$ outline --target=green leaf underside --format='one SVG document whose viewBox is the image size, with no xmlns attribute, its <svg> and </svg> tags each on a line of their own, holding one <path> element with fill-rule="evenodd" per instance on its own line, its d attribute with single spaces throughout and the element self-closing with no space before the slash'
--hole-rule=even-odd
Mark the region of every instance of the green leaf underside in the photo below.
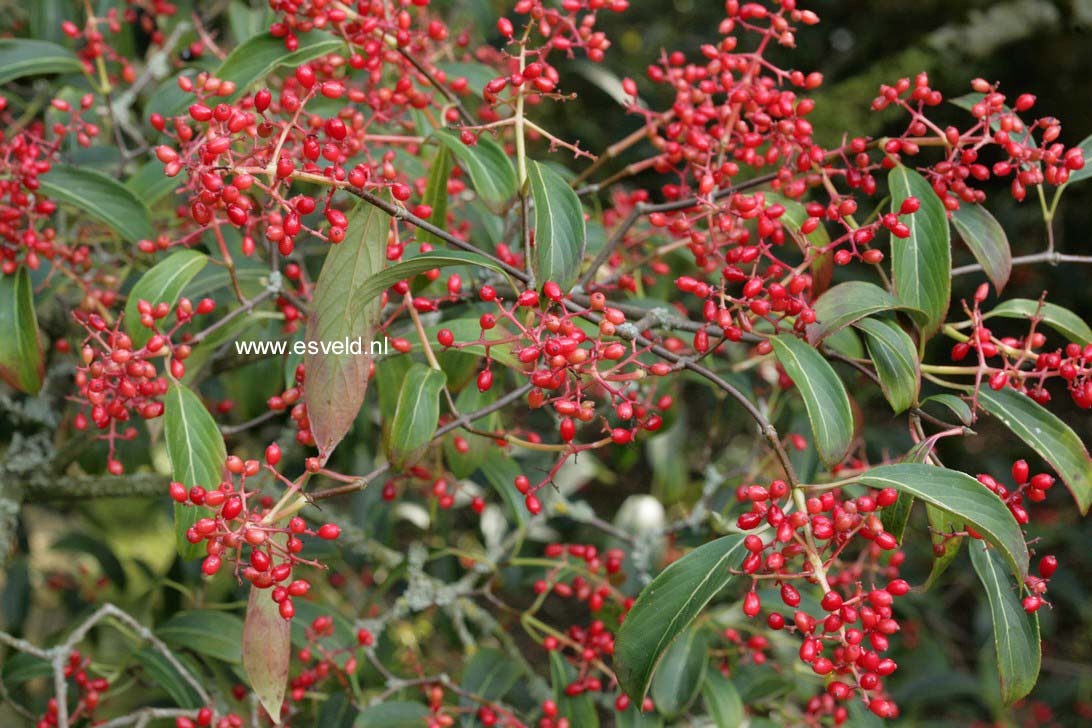
<svg viewBox="0 0 1092 728">
<path fill-rule="evenodd" d="M 28 76 L 58 73 L 82 73 L 84 69 L 79 59 L 68 49 L 49 41 L 23 38 L 0 38 L 0 84 L 5 84 L 13 80 Z"/>
<path fill-rule="evenodd" d="M 242 659 L 244 668 L 251 686 L 262 705 L 278 725 L 288 681 L 291 652 L 291 633 L 290 622 L 279 615 L 279 605 L 272 600 L 271 591 L 251 587 L 248 602 L 242 640 Z"/>
<path fill-rule="evenodd" d="M 501 266 L 480 254 L 462 251 L 446 251 L 440 250 L 418 255 L 373 273 L 354 289 L 352 295 L 353 306 L 359 309 L 373 303 L 381 294 L 400 281 L 411 279 L 415 276 L 437 268 L 467 265 L 473 265 L 508 275 Z"/>
<path fill-rule="evenodd" d="M 650 687 L 650 692 L 657 710 L 670 719 L 679 716 L 688 708 L 698 695 L 709 663 L 707 632 L 699 628 L 691 628 L 669 646 L 659 664 L 653 677 Z"/>
<path fill-rule="evenodd" d="M 131 291 L 126 303 L 125 316 L 126 326 L 136 348 L 143 347 L 152 336 L 151 330 L 140 324 L 139 302 L 143 300 L 154 306 L 162 302 L 174 305 L 189 282 L 207 265 L 209 258 L 201 252 L 194 250 L 178 250 L 159 262 L 143 274 Z"/>
<path fill-rule="evenodd" d="M 171 664 L 163 654 L 149 645 L 141 649 L 134 655 L 136 660 L 151 679 L 151 683 L 162 688 L 179 707 L 190 709 L 196 709 L 202 707 L 203 703 L 200 696 L 190 683 L 186 681 L 175 666 Z"/>
<path fill-rule="evenodd" d="M 853 415 L 845 388 L 833 369 L 823 356 L 808 344 L 789 334 L 769 338 L 777 358 L 803 398 L 820 458 L 830 468 L 843 461 L 852 443 L 853 431 Z"/>
<path fill-rule="evenodd" d="M 240 663 L 242 659 L 242 647 L 243 621 L 232 613 L 209 609 L 179 612 L 156 629 L 156 635 L 167 644 L 179 648 L 185 648 L 230 663 Z"/>
<path fill-rule="evenodd" d="M 152 239 L 156 234 L 151 221 L 151 215 L 143 201 L 129 189 L 109 176 L 91 169 L 66 165 L 54 165 L 50 171 L 40 177 L 42 193 L 60 202 L 75 206 L 93 218 L 109 226 L 128 242 L 136 243 L 143 239 Z"/>
<path fill-rule="evenodd" d="M 922 205 L 916 213 L 899 218 L 910 228 L 910 236 L 905 239 L 892 238 L 892 264 L 897 298 L 904 304 L 921 311 L 917 318 L 923 339 L 927 339 L 939 329 L 947 314 L 950 298 L 951 270 L 950 231 L 945 207 L 927 181 L 918 173 L 903 166 L 898 166 L 891 170 L 888 179 L 891 195 L 891 210 L 897 214 L 905 198 L 916 197 Z"/>
<path fill-rule="evenodd" d="M 717 539 L 695 549 L 671 564 L 641 591 L 621 627 L 615 644 L 614 665 L 622 689 L 635 701 L 643 700 L 655 669 L 666 649 L 693 621 L 704 607 L 734 578 L 731 569 L 738 567 L 744 557 L 743 536 L 732 535 Z"/>
<path fill-rule="evenodd" d="M 399 470 L 412 465 L 423 456 L 429 447 L 436 430 L 439 417 L 439 396 L 447 380 L 443 372 L 421 364 L 414 364 L 406 375 L 400 393 L 389 440 L 389 459 Z"/>
<path fill-rule="evenodd" d="M 226 100 L 233 101 L 242 96 L 256 82 L 266 77 L 277 67 L 295 67 L 314 59 L 342 49 L 345 45 L 342 40 L 321 31 L 314 30 L 300 35 L 298 48 L 294 51 L 287 51 L 283 38 L 275 38 L 268 32 L 252 37 L 235 48 L 212 75 L 217 79 L 233 81 L 236 85 L 236 92 Z"/>
<path fill-rule="evenodd" d="M 1002 291 L 1011 276 L 1012 258 L 1010 245 L 1004 230 L 998 221 L 981 205 L 963 203 L 958 209 L 952 212 L 951 221 L 962 239 L 982 267 L 997 292 Z"/>
<path fill-rule="evenodd" d="M 1000 421 L 1052 466 L 1065 483 L 1078 505 L 1082 515 L 1087 514 L 1092 503 L 1092 460 L 1081 438 L 1062 420 L 1027 396 L 1007 387 L 998 391 L 982 386 L 978 393 L 978 403 L 981 408 Z"/>
<path fill-rule="evenodd" d="M 540 287 L 549 280 L 558 284 L 563 291 L 569 291 L 578 278 L 586 246 L 586 228 L 583 211 L 579 198 L 569 184 L 554 170 L 541 163 L 529 161 L 527 173 L 535 205 L 534 214 L 535 223 L 534 266 L 536 281 Z"/>
<path fill-rule="evenodd" d="M 948 568 L 958 555 L 964 536 L 955 536 L 949 538 L 945 535 L 964 530 L 964 524 L 959 518 L 930 504 L 926 504 L 926 509 L 929 526 L 932 532 L 931 540 L 934 546 L 943 546 L 945 552 L 938 556 L 934 556 L 933 566 L 922 590 L 928 590 Z"/>
<path fill-rule="evenodd" d="M 432 162 L 423 201 L 432 211 L 428 221 L 442 229 L 446 228 L 448 197 L 448 182 L 453 165 L 453 159 L 450 150 L 445 146 L 440 146 Z M 421 242 L 425 242 L 435 245 L 440 245 L 444 242 L 436 235 L 424 230 L 418 230 L 418 238 Z"/>
<path fill-rule="evenodd" d="M 20 391 L 33 395 L 37 394 L 41 388 L 44 376 L 44 360 L 34 302 L 33 286 L 27 267 L 21 267 L 13 276 L 0 273 L 0 331 L 3 335 L 0 339 L 0 378 L 10 386 Z"/>
<path fill-rule="evenodd" d="M 168 390 L 165 400 L 164 423 L 164 438 L 171 467 L 171 478 L 189 488 L 197 484 L 207 489 L 218 487 L 226 457 L 226 449 L 223 438 L 213 418 L 196 394 L 181 384 L 173 383 Z M 212 514 L 207 508 L 183 505 L 176 503 L 174 507 L 176 538 L 179 554 L 186 560 L 198 558 L 204 552 L 200 544 L 190 544 L 185 537 L 186 530 L 200 518 Z"/>
<path fill-rule="evenodd" d="M 328 457 L 355 421 L 365 397 L 371 358 L 370 345 L 381 313 L 378 297 L 357 304 L 355 294 L 361 286 L 384 267 L 384 254 L 391 218 L 379 208 L 360 202 L 349 213 L 345 239 L 328 252 L 317 282 L 305 333 L 305 341 L 319 344 L 360 340 L 363 354 L 357 355 L 348 350 L 338 353 L 319 350 L 305 352 L 304 363 L 307 373 L 305 396 L 311 427 L 322 460 Z"/>
<path fill-rule="evenodd" d="M 866 346 L 875 367 L 884 394 L 896 414 L 900 413 L 916 403 L 920 388 L 920 365 L 915 344 L 911 337 L 894 322 L 886 319 L 867 318 L 857 322 L 856 326 L 864 333 Z"/>
<path fill-rule="evenodd" d="M 426 706 L 420 703 L 405 701 L 390 701 L 370 706 L 363 710 L 357 717 L 354 723 L 354 728 L 418 728 L 427 724 L 430 712 Z"/>
<path fill-rule="evenodd" d="M 972 543 L 969 548 L 973 567 L 983 585 L 990 605 L 1002 700 L 1005 705 L 1009 705 L 1027 696 L 1035 686 L 1040 671 L 1041 649 L 1038 617 L 1036 613 L 1028 614 L 1023 609 L 1018 590 L 1007 572 L 1004 561 L 993 549 L 988 549 L 982 543 Z"/>
<path fill-rule="evenodd" d="M 600 723 L 590 692 L 583 692 L 575 696 L 566 695 L 565 687 L 573 681 L 576 672 L 557 649 L 550 653 L 550 671 L 555 700 L 557 705 L 559 718 L 567 718 L 570 726 L 580 726 L 584 728 L 598 728 Z"/>
<path fill-rule="evenodd" d="M 955 395 L 944 393 L 940 393 L 926 398 L 922 401 L 922 405 L 933 402 L 946 408 L 957 417 L 962 424 L 968 426 L 972 424 L 973 420 L 973 414 L 969 404 Z"/>
<path fill-rule="evenodd" d="M 432 135 L 436 140 L 448 148 L 470 176 L 474 189 L 478 196 L 492 212 L 499 214 L 507 208 L 518 192 L 518 183 L 515 171 L 508 156 L 500 146 L 486 135 L 482 135 L 474 146 L 468 146 L 461 141 L 458 134 L 449 130 L 438 130 Z"/>
<path fill-rule="evenodd" d="M 855 482 L 877 489 L 894 488 L 901 493 L 906 493 L 959 517 L 1002 551 L 1012 570 L 1022 581 L 1028 573 L 1029 554 L 1020 526 L 999 497 L 968 474 L 948 469 L 919 463 L 903 463 L 873 468 L 854 478 Z"/>
<path fill-rule="evenodd" d="M 852 281 L 829 288 L 815 303 L 816 322 L 807 327 L 807 336 L 810 343 L 815 344 L 830 335 L 855 322 L 877 313 L 890 310 L 908 308 L 888 292 L 874 284 L 862 281 Z M 921 315 L 920 311 L 915 310 L 914 315 Z"/>
<path fill-rule="evenodd" d="M 708 670 L 705 675 L 702 687 L 702 694 L 704 703 L 714 721 L 717 728 L 736 728 L 743 723 L 745 715 L 743 703 L 735 686 L 730 679 L 721 674 L 718 670 Z"/>
<path fill-rule="evenodd" d="M 984 316 L 986 319 L 997 316 L 1007 318 L 1028 319 L 1039 317 L 1043 323 L 1064 336 L 1070 341 L 1084 346 L 1092 343 L 1092 328 L 1079 316 L 1061 306 L 1046 302 L 1040 307 L 1039 300 L 1017 299 L 1005 300 Z"/>
</svg>

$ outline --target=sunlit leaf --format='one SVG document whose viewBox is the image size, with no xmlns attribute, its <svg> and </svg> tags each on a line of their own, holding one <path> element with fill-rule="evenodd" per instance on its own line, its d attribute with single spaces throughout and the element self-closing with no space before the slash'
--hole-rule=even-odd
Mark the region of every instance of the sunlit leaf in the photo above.
<svg viewBox="0 0 1092 728">
<path fill-rule="evenodd" d="M 888 177 L 891 194 L 891 210 L 897 214 L 906 198 L 915 197 L 920 201 L 920 210 L 900 218 L 911 230 L 907 239 L 892 238 L 892 263 L 896 296 L 904 304 L 922 312 L 915 316 L 925 340 L 937 331 L 947 315 L 950 297 L 951 279 L 950 231 L 945 207 L 928 182 L 917 172 L 900 165 L 891 170 Z"/>
</svg>

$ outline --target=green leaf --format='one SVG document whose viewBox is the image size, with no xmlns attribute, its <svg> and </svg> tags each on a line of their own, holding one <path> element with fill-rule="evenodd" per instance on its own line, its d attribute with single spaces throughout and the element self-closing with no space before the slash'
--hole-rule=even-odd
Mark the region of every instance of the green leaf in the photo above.
<svg viewBox="0 0 1092 728">
<path fill-rule="evenodd" d="M 352 728 L 359 713 L 346 692 L 334 692 L 324 701 L 315 724 L 324 728 Z"/>
<path fill-rule="evenodd" d="M 47 41 L 22 38 L 0 38 L 0 84 L 6 84 L 11 81 L 26 76 L 60 73 L 82 73 L 84 69 L 83 65 L 73 53 L 62 46 Z"/>
<path fill-rule="evenodd" d="M 547 280 L 557 283 L 565 293 L 574 285 L 578 277 L 586 246 L 586 229 L 583 209 L 576 193 L 559 174 L 546 165 L 529 160 L 527 173 L 534 201 L 535 232 L 533 261 L 536 280 L 540 288 Z"/>
<path fill-rule="evenodd" d="M 50 171 L 40 177 L 42 194 L 76 207 L 91 217 L 107 225 L 129 242 L 136 243 L 143 239 L 153 239 L 156 233 L 152 225 L 150 213 L 142 200 L 128 188 L 105 174 L 86 168 L 55 164 Z"/>
<path fill-rule="evenodd" d="M 932 336 L 944 321 L 949 307 L 951 282 L 950 278 L 951 266 L 950 233 L 945 207 L 927 181 L 917 172 L 900 165 L 891 170 L 888 179 L 891 195 L 891 210 L 897 213 L 906 198 L 915 197 L 920 201 L 920 209 L 912 215 L 900 217 L 910 229 L 910 235 L 907 239 L 892 238 L 893 270 L 896 294 L 900 302 L 923 312 L 916 317 L 924 340 Z"/>
<path fill-rule="evenodd" d="M 144 273 L 131 290 L 126 303 L 125 320 L 127 328 L 136 348 L 143 347 L 152 336 L 151 331 L 140 323 L 139 303 L 142 299 L 154 306 L 164 301 L 173 307 L 183 290 L 198 273 L 206 267 L 209 257 L 196 250 L 185 249 L 176 251 Z"/>
<path fill-rule="evenodd" d="M 223 611 L 207 609 L 177 613 L 156 629 L 156 635 L 168 645 L 182 649 L 189 649 L 224 662 L 236 664 L 242 661 L 242 647 L 243 621 L 236 615 Z"/>
<path fill-rule="evenodd" d="M 566 694 L 565 689 L 575 678 L 575 670 L 566 661 L 557 649 L 549 652 L 551 679 L 559 718 L 567 718 L 570 726 L 581 726 L 581 728 L 596 728 L 600 725 L 599 717 L 590 693 L 583 692 L 576 696 L 570 696 Z"/>
<path fill-rule="evenodd" d="M 514 480 L 523 472 L 515 460 L 495 448 L 491 448 L 486 458 L 480 467 L 485 479 L 505 503 L 506 516 L 518 526 L 522 528 L 527 522 L 529 517 L 526 509 L 514 486 Z"/>
<path fill-rule="evenodd" d="M 172 383 L 165 397 L 164 426 L 164 438 L 171 467 L 171 477 L 188 488 L 199 485 L 207 489 L 216 488 L 220 483 L 226 456 L 224 440 L 214 420 L 197 395 L 182 384 Z M 174 507 L 176 539 L 179 555 L 187 561 L 202 556 L 204 550 L 200 544 L 190 544 L 184 534 L 198 519 L 212 514 L 209 509 L 175 503 Z"/>
<path fill-rule="evenodd" d="M 810 249 L 821 250 L 831 243 L 826 227 L 820 224 L 815 230 L 805 235 L 801 231 L 801 227 L 809 217 L 804 204 L 776 193 L 767 192 L 765 195 L 767 204 L 777 203 L 785 207 L 785 212 L 776 220 L 789 230 L 791 235 L 807 258 Z M 814 291 L 821 293 L 827 290 L 833 273 L 833 250 L 815 256 L 810 265 Z"/>
<path fill-rule="evenodd" d="M 447 379 L 442 371 L 434 369 L 422 364 L 415 364 L 408 372 L 402 385 L 388 443 L 388 457 L 392 464 L 400 470 L 415 464 L 428 450 L 436 430 L 439 417 L 439 397 Z"/>
<path fill-rule="evenodd" d="M 854 428 L 853 415 L 845 388 L 831 366 L 814 348 L 790 334 L 784 334 L 769 339 L 778 360 L 794 383 L 804 400 L 815 441 L 816 447 L 822 461 L 830 468 L 844 460 L 852 442 Z"/>
<path fill-rule="evenodd" d="M 328 252 L 315 287 L 311 310 L 306 327 L 305 340 L 317 348 L 307 350 L 304 359 L 307 376 L 305 396 L 312 431 L 321 461 L 325 461 L 355 421 L 365 396 L 371 359 L 370 347 L 380 315 L 379 299 L 362 300 L 357 304 L 356 290 L 383 268 L 386 244 L 391 217 L 378 208 L 360 201 L 349 214 L 345 239 Z M 339 353 L 321 349 L 323 345 L 332 346 L 334 342 L 353 342 L 360 341 L 363 355 L 354 354 L 347 349 Z"/>
<path fill-rule="evenodd" d="M 930 504 L 926 504 L 926 510 L 934 549 L 938 547 L 943 548 L 943 553 L 939 554 L 934 553 L 934 558 L 930 573 L 922 589 L 927 592 L 931 587 L 948 568 L 958 555 L 964 537 L 960 536 L 946 537 L 945 534 L 950 534 L 965 530 L 963 522 L 953 515 Z"/>
<path fill-rule="evenodd" d="M 29 653 L 13 652 L 5 659 L 0 677 L 6 686 L 11 687 L 18 685 L 33 679 L 51 675 L 52 667 L 49 660 L 42 659 Z"/>
<path fill-rule="evenodd" d="M 655 712 L 642 713 L 638 707 L 632 704 L 623 711 L 614 713 L 616 721 L 616 728 L 664 728 L 664 719 Z"/>
<path fill-rule="evenodd" d="M 451 151 L 470 176 L 472 183 L 477 194 L 490 210 L 498 214 L 505 211 L 518 192 L 518 183 L 515 171 L 509 158 L 502 148 L 488 136 L 482 135 L 474 146 L 469 146 L 463 143 L 458 134 L 449 130 L 437 130 L 432 136 Z"/>
<path fill-rule="evenodd" d="M 1040 309 L 1040 302 L 1036 300 L 1015 298 L 1004 301 L 983 316 L 987 319 L 996 316 L 1007 318 L 1026 319 L 1037 317 L 1045 324 L 1065 336 L 1070 341 L 1084 346 L 1092 344 L 1092 328 L 1079 316 L 1059 305 L 1043 302 Z"/>
<path fill-rule="evenodd" d="M 27 268 L 22 265 L 14 275 L 0 274 L 0 329 L 4 334 L 0 339 L 0 379 L 15 389 L 35 396 L 42 386 L 44 375 L 44 361 L 36 315 L 32 282 Z"/>
<path fill-rule="evenodd" d="M 998 294 L 1003 290 L 1010 277 L 1012 265 L 1012 256 L 1009 242 L 1004 230 L 998 221 L 982 205 L 963 203 L 960 208 L 952 212 L 951 221 L 957 231 L 985 272 Z"/>
<path fill-rule="evenodd" d="M 1092 461 L 1087 450 L 1080 437 L 1062 420 L 1027 396 L 1007 387 L 997 392 L 987 387 L 980 387 L 978 394 L 978 406 L 999 420 L 1051 465 L 1066 484 L 1078 505 L 1082 515 L 1087 514 L 1092 502 Z"/>
<path fill-rule="evenodd" d="M 461 686 L 465 692 L 492 701 L 501 701 L 521 678 L 523 671 L 519 664 L 500 650 L 489 648 L 478 649 L 470 658 L 462 675 Z M 464 697 L 460 701 L 460 705 L 472 713 L 477 704 Z M 464 725 L 473 725 L 474 721 L 467 716 L 464 720 Z"/>
<path fill-rule="evenodd" d="M 445 461 L 456 478 L 467 478 L 480 467 L 494 446 L 489 438 L 469 434 L 465 436 L 468 448 L 464 454 L 456 449 L 453 436 L 449 436 L 445 439 L 444 448 Z M 455 400 L 456 408 L 460 413 L 476 411 L 491 404 L 497 397 L 498 387 L 494 387 L 482 393 L 475 385 L 471 384 L 461 390 Z M 474 426 L 481 431 L 496 431 L 499 427 L 499 419 L 495 413 L 480 421 Z"/>
<path fill-rule="evenodd" d="M 146 206 L 152 205 L 181 186 L 179 179 L 165 176 L 163 172 L 164 165 L 155 158 L 140 167 L 125 183 L 125 187 L 141 199 Z"/>
<path fill-rule="evenodd" d="M 453 164 L 452 154 L 446 146 L 440 146 L 432 162 L 425 192 L 422 202 L 432 208 L 432 212 L 429 218 L 429 222 L 441 229 L 445 229 L 447 225 L 448 187 L 447 187 Z M 420 241 L 438 245 L 443 243 L 439 237 L 427 231 L 419 230 L 417 236 Z"/>
<path fill-rule="evenodd" d="M 354 724 L 354 728 L 420 728 L 427 723 L 431 712 L 423 704 L 406 701 L 392 701 L 369 706 L 358 715 Z"/>
<path fill-rule="evenodd" d="M 744 723 L 745 715 L 744 707 L 738 692 L 731 680 L 716 670 L 710 670 L 706 673 L 702 686 L 702 694 L 704 703 L 714 721 L 717 728 L 736 728 Z"/>
<path fill-rule="evenodd" d="M 299 35 L 299 47 L 294 51 L 287 51 L 283 38 L 275 38 L 268 32 L 253 36 L 233 49 L 229 55 L 212 75 L 220 80 L 233 81 L 236 85 L 236 92 L 224 100 L 229 103 L 238 99 L 257 82 L 265 78 L 278 67 L 296 67 L 314 59 L 345 48 L 343 40 L 322 32 L 313 30 Z"/>
<path fill-rule="evenodd" d="M 914 341 L 898 324 L 891 320 L 868 318 L 857 322 L 856 326 L 864 333 L 866 346 L 874 365 L 884 394 L 896 414 L 900 413 L 916 403 L 920 389 L 920 363 Z"/>
<path fill-rule="evenodd" d="M 656 709 L 670 719 L 682 714 L 696 698 L 701 687 L 709 662 L 707 633 L 703 629 L 691 628 L 672 644 L 665 652 L 656 670 L 651 683 L 651 694 Z"/>
<path fill-rule="evenodd" d="M 437 268 L 467 265 L 478 266 L 507 275 L 502 267 L 484 256 L 470 252 L 437 250 L 415 256 L 395 265 L 379 270 L 367 277 L 354 288 L 352 295 L 353 305 L 359 308 L 373 303 L 381 294 L 399 281 L 411 279 L 415 276 Z"/>
<path fill-rule="evenodd" d="M 972 424 L 973 420 L 973 413 L 970 407 L 965 401 L 954 395 L 945 393 L 940 393 L 926 398 L 921 403 L 923 406 L 930 402 L 934 402 L 946 408 L 957 417 L 962 424 L 968 426 Z"/>
<path fill-rule="evenodd" d="M 656 667 L 669 646 L 694 620 L 705 606 L 735 577 L 730 571 L 740 565 L 745 554 L 742 535 L 729 535 L 702 545 L 671 564 L 641 591 L 619 630 L 615 644 L 614 665 L 621 689 L 638 704 L 643 700 Z"/>
<path fill-rule="evenodd" d="M 1041 644 L 1037 614 L 1024 612 L 1019 595 L 1019 584 L 1014 584 L 1008 573 L 1003 560 L 993 549 L 987 549 L 984 543 L 970 544 L 971 562 L 984 587 L 989 600 L 1003 703 L 1007 706 L 1027 696 L 1035 686 L 1039 674 L 1041 658 Z"/>
<path fill-rule="evenodd" d="M 195 709 L 203 707 L 204 703 L 196 690 L 182 675 L 176 667 L 170 663 L 162 653 L 151 647 L 144 647 L 135 654 L 135 659 L 151 679 L 151 683 L 162 688 L 179 707 L 190 709 Z"/>
<path fill-rule="evenodd" d="M 242 662 L 251 687 L 265 709 L 278 725 L 288 681 L 291 652 L 291 632 L 290 621 L 281 617 L 278 604 L 272 600 L 271 591 L 250 587 L 242 640 Z"/>
<path fill-rule="evenodd" d="M 883 311 L 908 308 L 900 303 L 896 298 L 878 286 L 864 281 L 852 281 L 829 288 L 815 303 L 816 322 L 807 327 L 808 342 L 815 344 L 832 334 L 861 319 Z M 921 315 L 919 311 L 913 313 Z"/>
<path fill-rule="evenodd" d="M 873 468 L 854 478 L 854 482 L 877 489 L 894 488 L 901 493 L 906 493 L 961 518 L 1003 552 L 1012 569 L 1022 580 L 1028 573 L 1029 556 L 1021 529 L 1009 510 L 997 495 L 967 474 L 945 468 L 916 463 L 902 463 Z"/>
</svg>

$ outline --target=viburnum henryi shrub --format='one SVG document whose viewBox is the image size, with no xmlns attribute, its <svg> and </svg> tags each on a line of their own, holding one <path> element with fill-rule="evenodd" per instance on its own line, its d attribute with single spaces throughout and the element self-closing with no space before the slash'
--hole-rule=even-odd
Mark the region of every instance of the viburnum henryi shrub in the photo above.
<svg viewBox="0 0 1092 728">
<path fill-rule="evenodd" d="M 484 29 L 455 2 L 420 0 L 269 0 L 268 5 L 136 1 L 63 5 L 52 41 L 13 25 L 0 40 L 0 358 L 7 437 L 0 516 L 7 593 L 33 578 L 74 609 L 45 644 L 2 631 L 4 716 L 36 726 L 446 726 L 865 725 L 901 716 L 899 654 L 910 655 L 936 612 L 970 589 L 992 622 L 980 692 L 996 711 L 1027 698 L 1041 672 L 1040 617 L 1052 610 L 1052 577 L 1064 569 L 1035 523 L 1092 506 L 1092 466 L 1075 412 L 1092 408 L 1092 329 L 1044 292 L 1013 297 L 1016 266 L 1092 263 L 1055 247 L 1054 221 L 1065 190 L 1092 175 L 1086 151 L 1031 94 L 975 77 L 966 88 L 936 88 L 926 72 L 880 84 L 870 107 L 897 119 L 897 132 L 875 139 L 812 126 L 822 74 L 790 67 L 795 40 L 821 21 L 804 1 L 728 2 L 698 52 L 646 49 L 647 72 L 610 81 L 634 129 L 603 150 L 551 130 L 560 114 L 596 115 L 596 105 L 575 97 L 566 68 L 611 62 L 609 27 L 625 22 L 629 0 L 519 0 Z M 30 560 L 43 503 L 63 501 L 128 530 L 112 546 L 60 523 L 51 561 Z M 1015 258 L 991 202 L 1042 209 L 1039 238 Z M 940 460 L 971 462 L 999 449 L 1012 472 L 961 472 Z M 64 570 L 60 552 L 90 555 L 96 567 Z"/>
</svg>

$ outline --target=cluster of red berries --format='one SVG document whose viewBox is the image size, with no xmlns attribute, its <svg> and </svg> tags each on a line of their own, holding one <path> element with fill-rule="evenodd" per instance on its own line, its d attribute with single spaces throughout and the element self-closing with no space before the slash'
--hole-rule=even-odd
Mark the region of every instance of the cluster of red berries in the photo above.
<svg viewBox="0 0 1092 728">
<path fill-rule="evenodd" d="M 276 525 L 276 506 L 271 496 L 259 496 L 257 490 L 246 490 L 246 478 L 256 476 L 263 470 L 259 460 L 245 460 L 230 455 L 225 462 L 225 471 L 239 480 L 238 486 L 231 480 L 222 481 L 214 490 L 197 485 L 187 489 L 182 483 L 172 482 L 168 490 L 173 500 L 180 504 L 214 510 L 206 516 L 201 517 L 186 531 L 186 539 L 193 544 L 205 542 L 207 554 L 201 566 L 203 573 L 209 576 L 217 574 L 224 562 L 233 563 L 236 578 L 245 579 L 258 589 L 268 589 L 283 618 L 289 620 L 296 614 L 292 598 L 306 595 L 312 586 L 306 579 L 291 579 L 296 566 L 302 564 L 325 569 L 322 564 L 299 556 L 304 547 L 303 535 L 335 541 L 341 533 L 337 524 L 328 523 L 313 531 L 300 516 L 291 518 L 285 527 Z M 281 457 L 280 448 L 274 443 L 265 450 L 266 469 L 281 479 L 275 468 Z M 291 494 L 297 491 L 295 484 L 287 483 Z"/>
<path fill-rule="evenodd" d="M 111 687 L 109 681 L 103 677 L 93 678 L 88 673 L 91 663 L 91 658 L 76 651 L 71 651 L 63 669 L 64 679 L 70 679 L 75 683 L 78 693 L 76 705 L 68 714 L 70 721 L 86 720 L 91 723 L 95 722 L 94 714 L 104 693 Z M 45 713 L 38 720 L 36 724 L 37 728 L 49 728 L 58 725 L 58 704 L 56 698 L 51 698 L 47 704 Z"/>
</svg>

